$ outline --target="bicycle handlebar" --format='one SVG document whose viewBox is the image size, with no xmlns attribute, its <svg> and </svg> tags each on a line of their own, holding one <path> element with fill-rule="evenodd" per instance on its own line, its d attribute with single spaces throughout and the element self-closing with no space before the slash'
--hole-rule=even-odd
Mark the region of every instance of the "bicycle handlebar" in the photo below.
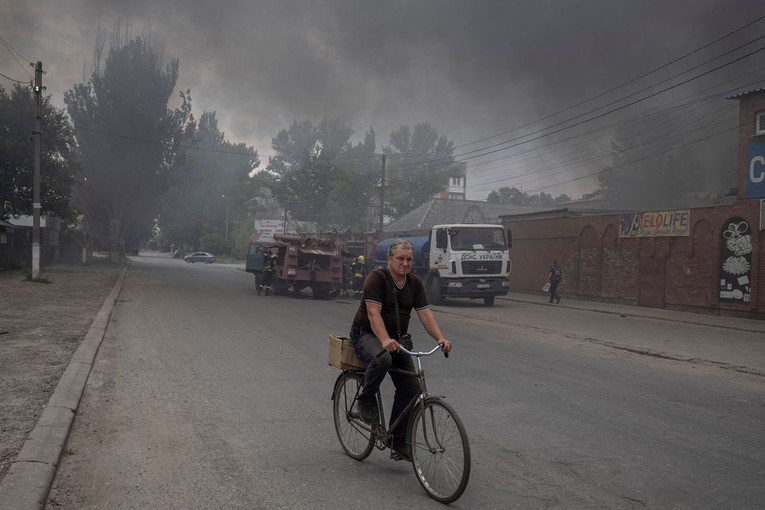
<svg viewBox="0 0 765 510">
<path fill-rule="evenodd" d="M 402 346 L 400 347 L 400 351 L 406 354 L 413 355 L 413 356 L 422 357 L 431 355 L 442 348 L 440 344 L 429 351 L 411 351 Z M 386 351 L 384 348 L 379 354 L 378 352 L 378 357 L 385 353 Z M 448 358 L 450 353 L 444 352 L 444 357 Z"/>
<path fill-rule="evenodd" d="M 438 345 L 429 351 L 425 351 L 421 352 L 417 351 L 411 351 L 407 350 L 404 346 L 400 347 L 400 351 L 401 351 L 407 354 L 417 356 L 428 356 L 441 349 L 441 345 Z"/>
</svg>

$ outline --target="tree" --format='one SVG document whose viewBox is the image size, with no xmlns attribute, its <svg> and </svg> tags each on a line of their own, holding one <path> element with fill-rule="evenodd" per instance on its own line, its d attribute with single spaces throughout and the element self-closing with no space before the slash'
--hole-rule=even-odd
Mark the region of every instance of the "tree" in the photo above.
<svg viewBox="0 0 765 510">
<path fill-rule="evenodd" d="M 316 222 L 321 226 L 336 223 L 362 228 L 374 183 L 379 181 L 378 165 L 374 163 L 375 136 L 373 131 L 367 132 L 363 141 L 355 146 L 349 141 L 353 133 L 352 128 L 339 121 L 324 120 L 316 126 L 308 119 L 299 123 L 294 121 L 289 129 L 280 131 L 272 141 L 272 146 L 277 154 L 269 162 L 267 170 L 274 178 L 272 190 L 282 206 L 295 218 Z"/>
<path fill-rule="evenodd" d="M 492 203 L 505 204 L 509 204 L 521 206 L 526 205 L 528 195 L 515 187 L 511 187 L 503 186 L 499 190 L 491 191 L 487 197 L 487 202 Z"/>
<path fill-rule="evenodd" d="M 32 133 L 35 128 L 36 106 L 34 96 L 28 88 L 16 84 L 9 94 L 0 85 L 0 207 L 0 218 L 7 218 L 12 215 L 32 215 L 33 190 L 34 148 Z M 69 218 L 74 215 L 73 190 L 76 174 L 76 146 L 71 123 L 65 111 L 52 106 L 49 96 L 42 98 L 41 111 L 43 129 L 40 157 L 40 186 L 41 214 Z"/>
<path fill-rule="evenodd" d="M 251 192 L 250 175 L 259 165 L 258 153 L 251 147 L 226 141 L 224 133 L 220 131 L 215 112 L 203 112 L 199 122 L 194 121 L 193 116 L 182 128 L 184 144 L 179 146 L 172 171 L 174 184 L 169 188 L 162 201 L 159 217 L 159 226 L 164 238 L 175 244 L 204 249 L 220 254 L 229 252 L 230 245 L 225 238 L 227 233 L 230 240 L 234 224 L 247 214 L 247 201 Z M 190 110 L 191 101 L 189 93 L 181 95 Z"/>
<path fill-rule="evenodd" d="M 539 194 L 530 194 L 521 191 L 514 187 L 511 188 L 506 186 L 494 191 L 491 191 L 487 197 L 487 202 L 491 203 L 510 204 L 520 206 L 540 206 L 547 207 L 570 201 L 570 198 L 564 194 L 554 197 L 550 194 L 543 192 Z"/>
<path fill-rule="evenodd" d="M 101 31 L 97 39 L 93 72 L 87 84 L 78 84 L 65 93 L 64 101 L 78 131 L 77 138 L 81 149 L 83 176 L 82 196 L 96 239 L 108 240 L 110 258 L 114 261 L 123 249 L 135 250 L 141 241 L 151 234 L 161 197 L 169 185 L 169 169 L 173 163 L 177 119 L 175 114 L 167 110 L 168 101 L 176 84 L 179 68 L 177 58 L 164 65 L 162 56 L 151 43 L 149 38 L 130 38 L 127 29 L 121 30 L 117 27 L 107 57 L 101 62 L 105 36 Z"/>
<path fill-rule="evenodd" d="M 459 169 L 454 163 L 453 155 L 454 145 L 446 136 L 441 135 L 427 122 L 415 123 L 413 128 L 402 126 L 392 132 L 390 136 L 390 146 L 383 148 L 383 152 L 387 155 L 387 194 L 395 216 L 400 217 L 442 192 L 448 185 L 448 179 L 452 176 L 458 175 Z"/>
<path fill-rule="evenodd" d="M 646 127 L 625 125 L 618 127 L 612 140 L 612 164 L 598 176 L 601 193 L 607 205 L 614 208 L 631 209 L 659 209 L 685 205 L 688 193 L 705 190 L 704 171 L 688 146 L 674 151 L 671 146 L 683 137 L 672 118 L 664 116 L 662 122 L 656 122 L 649 131 Z"/>
<path fill-rule="evenodd" d="M 330 192 L 328 206 L 332 222 L 345 226 L 359 232 L 371 230 L 371 224 L 377 220 L 368 213 L 371 202 L 379 203 L 378 195 L 381 175 L 380 170 L 380 160 L 375 154 L 375 147 L 376 143 L 374 130 L 370 128 L 366 133 L 363 141 L 348 150 L 346 159 L 340 161 L 339 167 L 343 170 L 339 172 Z"/>
</svg>

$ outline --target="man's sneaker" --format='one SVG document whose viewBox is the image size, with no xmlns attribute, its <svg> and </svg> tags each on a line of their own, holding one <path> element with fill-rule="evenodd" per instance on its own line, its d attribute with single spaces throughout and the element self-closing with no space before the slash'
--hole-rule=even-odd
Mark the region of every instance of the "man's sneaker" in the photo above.
<svg viewBox="0 0 765 510">
<path fill-rule="evenodd" d="M 376 402 L 371 402 L 360 400 L 357 401 L 358 405 L 359 415 L 363 421 L 371 425 L 375 425 L 379 422 L 378 415 L 378 411 Z"/>
<path fill-rule="evenodd" d="M 391 459 L 396 460 L 394 461 L 404 460 L 411 463 L 411 456 L 410 447 L 404 439 L 393 438 L 391 442 Z"/>
<path fill-rule="evenodd" d="M 561 296 L 557 296 L 556 299 L 557 304 L 560 304 L 561 298 Z"/>
</svg>

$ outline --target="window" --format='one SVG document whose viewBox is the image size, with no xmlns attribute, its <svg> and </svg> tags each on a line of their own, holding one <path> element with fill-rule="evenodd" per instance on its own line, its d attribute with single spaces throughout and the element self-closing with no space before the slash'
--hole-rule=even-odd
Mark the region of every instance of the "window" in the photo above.
<svg viewBox="0 0 765 510">
<path fill-rule="evenodd" d="M 450 183 L 454 186 L 460 186 L 462 178 L 460 177 L 452 177 L 451 180 L 452 182 Z"/>
<path fill-rule="evenodd" d="M 756 114 L 755 135 L 765 135 L 765 112 L 759 112 Z"/>
</svg>

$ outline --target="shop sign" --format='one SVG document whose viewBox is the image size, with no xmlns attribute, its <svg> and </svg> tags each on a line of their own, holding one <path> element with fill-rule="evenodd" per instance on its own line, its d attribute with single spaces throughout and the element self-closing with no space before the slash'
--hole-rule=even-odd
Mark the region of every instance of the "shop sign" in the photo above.
<svg viewBox="0 0 765 510">
<path fill-rule="evenodd" d="M 688 236 L 690 228 L 690 209 L 683 209 L 681 210 L 653 211 L 624 214 L 620 215 L 620 230 L 619 234 L 621 238 L 642 237 L 665 237 Z"/>
</svg>

